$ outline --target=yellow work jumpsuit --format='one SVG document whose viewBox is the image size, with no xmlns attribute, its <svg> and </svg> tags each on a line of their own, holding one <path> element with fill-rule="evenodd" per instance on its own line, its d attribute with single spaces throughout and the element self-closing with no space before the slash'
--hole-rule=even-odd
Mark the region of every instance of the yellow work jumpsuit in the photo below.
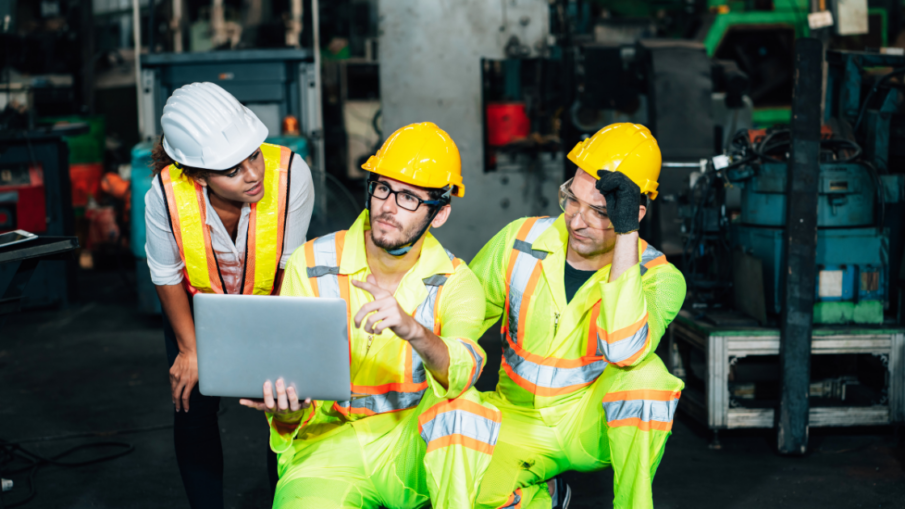
<svg viewBox="0 0 905 509">
<path fill-rule="evenodd" d="M 664 450 L 683 383 L 669 373 L 654 352 L 667 326 L 680 309 L 686 293 L 683 275 L 657 250 L 640 240 L 639 263 L 609 283 L 610 265 L 599 270 L 566 302 L 564 275 L 568 235 L 563 216 L 556 218 L 523 218 L 508 225 L 481 250 L 470 265 L 484 287 L 487 302 L 485 329 L 503 317 L 503 358 L 497 390 L 484 396 L 502 411 L 503 422 L 492 462 L 482 483 L 478 498 L 478 507 L 551 508 L 546 481 L 566 470 L 595 471 L 611 465 L 614 470 L 614 507 L 652 507 L 651 483 Z"/>
<path fill-rule="evenodd" d="M 430 233 L 426 235 L 418 261 L 403 278 L 394 295 L 401 307 L 444 340 L 450 354 L 449 387 L 445 388 L 434 379 L 410 344 L 387 329 L 375 336 L 355 327 L 351 319 L 364 304 L 373 300 L 372 295 L 349 284 L 351 279 L 365 281 L 370 272 L 365 249 L 365 236 L 370 224 L 366 210 L 348 230 L 315 239 L 296 250 L 287 265 L 281 295 L 298 296 L 341 297 L 348 302 L 352 400 L 343 402 L 315 401 L 311 407 L 301 412 L 299 425 L 288 425 L 268 414 L 271 431 L 271 448 L 278 454 L 279 476 L 274 508 L 417 508 L 431 505 L 435 508 L 468 508 L 474 505 L 480 479 L 490 463 L 500 426 L 500 413 L 494 406 L 482 402 L 482 395 L 472 387 L 482 372 L 486 354 L 475 342 L 481 333 L 484 304 L 482 286 L 466 264 L 444 249 Z"/>
</svg>

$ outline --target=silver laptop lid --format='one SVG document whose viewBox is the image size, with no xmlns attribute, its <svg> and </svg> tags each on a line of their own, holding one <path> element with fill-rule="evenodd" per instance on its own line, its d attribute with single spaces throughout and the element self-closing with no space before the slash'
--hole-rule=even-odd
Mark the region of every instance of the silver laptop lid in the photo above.
<svg viewBox="0 0 905 509">
<path fill-rule="evenodd" d="M 346 303 L 343 299 L 207 294 L 197 294 L 194 298 L 194 318 L 196 335 L 200 393 L 210 396 L 261 398 L 263 382 L 283 377 L 288 386 L 294 386 L 300 398 L 310 398 L 315 400 L 344 401 L 350 399 L 349 347 Z"/>
</svg>

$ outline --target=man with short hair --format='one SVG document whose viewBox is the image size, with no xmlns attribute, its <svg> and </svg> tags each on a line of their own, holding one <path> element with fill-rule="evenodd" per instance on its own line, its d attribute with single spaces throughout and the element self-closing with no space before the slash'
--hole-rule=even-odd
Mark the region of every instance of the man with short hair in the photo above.
<svg viewBox="0 0 905 509">
<path fill-rule="evenodd" d="M 483 284 L 487 301 L 485 329 L 502 317 L 503 357 L 497 391 L 484 394 L 504 415 L 499 440 L 478 496 L 479 508 L 568 508 L 571 490 L 556 476 L 567 470 L 592 471 L 614 467 L 614 507 L 652 507 L 651 482 L 663 453 L 683 383 L 671 375 L 654 352 L 670 321 L 676 316 L 685 298 L 685 282 L 680 272 L 661 253 L 638 237 L 639 223 L 647 211 L 646 200 L 656 198 L 661 158 L 657 143 L 646 127 L 633 124 L 612 124 L 576 146 L 567 156 L 578 166 L 575 176 L 560 187 L 560 203 L 564 213 L 557 218 L 524 218 L 509 224 L 486 245 L 469 265 Z"/>
<path fill-rule="evenodd" d="M 486 354 L 475 342 L 480 337 L 485 303 L 481 285 L 468 266 L 443 248 L 427 229 L 443 226 L 450 214 L 450 196 L 464 196 L 459 151 L 448 134 L 429 122 L 406 126 L 396 131 L 362 167 L 369 172 L 367 208 L 350 229 L 312 240 L 294 253 L 287 266 L 281 296 L 341 297 L 348 303 L 352 401 L 339 402 L 300 400 L 295 390 L 277 379 L 275 400 L 269 382 L 264 385 L 262 401 L 243 400 L 243 404 L 266 411 L 271 427 L 271 446 L 279 455 L 279 477 L 274 508 L 468 508 L 474 505 L 480 480 L 490 461 L 499 430 L 500 414 L 494 406 L 482 402 L 481 394 L 472 387 L 482 372 Z"/>
</svg>

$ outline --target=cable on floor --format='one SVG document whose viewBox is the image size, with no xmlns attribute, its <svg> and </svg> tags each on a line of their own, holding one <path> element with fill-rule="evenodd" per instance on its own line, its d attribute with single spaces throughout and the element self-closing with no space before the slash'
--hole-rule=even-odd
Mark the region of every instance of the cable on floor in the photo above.
<svg viewBox="0 0 905 509">
<path fill-rule="evenodd" d="M 107 441 L 83 444 L 70 448 L 50 457 L 44 457 L 26 449 L 19 445 L 0 440 L 0 471 L 5 475 L 13 475 L 27 472 L 28 491 L 24 497 L 12 502 L 4 501 L 4 496 L 0 493 L 0 508 L 9 509 L 24 505 L 37 495 L 37 489 L 35 479 L 38 472 L 44 466 L 53 465 L 65 467 L 78 467 L 106 461 L 121 457 L 134 451 L 134 445 L 124 442 Z M 79 461 L 61 461 L 61 459 L 81 450 L 97 448 L 112 448 L 122 449 L 117 452 L 101 455 L 90 459 Z M 25 463 L 24 467 L 8 468 L 8 464 Z"/>
</svg>

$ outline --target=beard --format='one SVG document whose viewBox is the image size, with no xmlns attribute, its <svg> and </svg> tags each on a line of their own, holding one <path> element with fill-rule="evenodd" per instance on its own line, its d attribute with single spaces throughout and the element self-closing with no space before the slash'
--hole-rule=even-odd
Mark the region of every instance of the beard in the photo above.
<svg viewBox="0 0 905 509">
<path fill-rule="evenodd" d="M 398 249 L 414 243 L 419 239 L 421 232 L 427 225 L 430 220 L 430 214 L 419 224 L 412 225 L 407 228 L 403 228 L 401 224 L 390 214 L 383 214 L 372 219 L 372 221 L 379 220 L 393 225 L 402 230 L 401 239 L 396 241 L 376 235 L 373 227 L 370 231 L 372 240 L 376 246 L 389 251 Z"/>
</svg>

